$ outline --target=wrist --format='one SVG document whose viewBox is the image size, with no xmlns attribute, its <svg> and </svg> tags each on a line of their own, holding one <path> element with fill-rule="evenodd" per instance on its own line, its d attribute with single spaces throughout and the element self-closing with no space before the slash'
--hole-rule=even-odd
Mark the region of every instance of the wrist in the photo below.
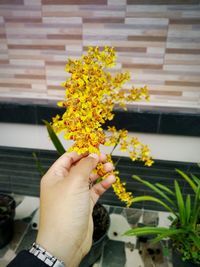
<svg viewBox="0 0 200 267">
<path fill-rule="evenodd" d="M 72 247 L 68 245 L 67 247 L 65 242 L 65 245 L 57 239 L 51 240 L 50 238 L 46 237 L 43 238 L 38 235 L 37 240 L 36 238 L 36 243 L 39 245 L 55 257 L 62 262 L 63 262 L 66 267 L 71 267 L 73 266 L 71 262 L 73 258 L 75 253 L 73 253 Z"/>
<path fill-rule="evenodd" d="M 65 263 L 61 261 L 53 255 L 48 251 L 38 244 L 37 243 L 33 243 L 32 247 L 30 248 L 29 253 L 30 253 L 40 260 L 40 261 L 44 262 L 47 266 L 56 267 L 66 267 Z"/>
</svg>

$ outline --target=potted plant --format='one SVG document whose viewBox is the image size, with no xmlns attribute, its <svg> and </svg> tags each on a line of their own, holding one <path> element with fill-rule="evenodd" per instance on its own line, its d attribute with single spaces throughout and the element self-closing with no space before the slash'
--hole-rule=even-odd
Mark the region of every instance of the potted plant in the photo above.
<svg viewBox="0 0 200 267">
<path fill-rule="evenodd" d="M 151 242 L 157 242 L 168 237 L 170 239 L 172 246 L 172 252 L 173 266 L 190 267 L 195 267 L 200 266 L 200 179 L 193 175 L 190 176 L 180 170 L 176 170 L 186 181 L 190 186 L 194 193 L 194 195 L 187 194 L 185 197 L 177 180 L 174 181 L 174 190 L 171 190 L 170 188 L 159 183 L 153 184 L 137 176 L 133 176 L 134 179 L 150 188 L 162 198 L 163 200 L 159 198 L 151 196 L 142 196 L 134 198 L 132 202 L 149 201 L 153 201 L 162 205 L 165 209 L 171 213 L 169 219 L 171 222 L 169 228 L 163 227 L 150 227 L 134 228 L 126 232 L 125 235 L 133 236 L 155 235 Z"/>
<path fill-rule="evenodd" d="M 92 247 L 89 252 L 80 263 L 79 267 L 85 267 L 92 266 L 100 257 L 104 246 L 107 240 L 107 234 L 110 224 L 110 218 L 108 213 L 104 206 L 98 203 L 94 207 L 92 216 L 93 216 L 94 229 L 93 234 L 93 242 Z"/>
<path fill-rule="evenodd" d="M 14 224 L 15 208 L 16 204 L 14 200 L 11 196 L 1 193 L 0 194 L 0 249 L 10 242 L 13 236 L 14 230 Z"/>
<path fill-rule="evenodd" d="M 80 154 L 85 153 L 100 153 L 100 146 L 104 145 L 113 147 L 112 151 L 107 157 L 107 161 L 112 162 L 112 154 L 117 145 L 124 151 L 128 150 L 130 158 L 134 161 L 139 160 L 143 161 L 146 165 L 151 166 L 153 163 L 148 146 L 142 144 L 136 137 L 128 138 L 128 132 L 124 129 L 118 130 L 113 126 L 107 126 L 107 133 L 103 128 L 104 124 L 113 119 L 114 115 L 113 111 L 115 103 L 126 110 L 126 104 L 130 102 L 149 99 L 148 89 L 146 86 L 138 88 L 132 87 L 128 90 L 123 88 L 124 83 L 131 79 L 128 72 L 112 74 L 107 70 L 115 65 L 116 55 L 114 48 L 110 47 L 105 47 L 102 51 L 97 47 L 89 47 L 87 53 L 78 59 L 68 59 L 65 70 L 71 75 L 63 84 L 66 93 L 63 101 L 58 102 L 58 106 L 64 109 L 64 114 L 53 117 L 51 122 L 43 121 L 46 125 L 50 137 L 59 155 L 61 155 L 67 151 L 60 141 L 57 135 L 63 131 L 65 139 L 73 141 L 73 144 L 68 151 L 74 151 Z M 132 192 L 126 192 L 125 183 L 122 183 L 117 171 L 112 171 L 116 177 L 116 181 L 112 186 L 114 191 L 118 198 L 128 206 L 132 204 L 133 197 Z M 102 163 L 99 163 L 95 171 L 103 180 L 107 177 L 104 171 Z M 102 236 L 104 236 L 110 223 L 106 222 L 107 227 Z M 92 245 L 92 251 L 96 246 L 96 241 Z M 96 212 L 96 205 L 93 212 Z M 99 240 L 103 239 L 99 235 Z M 41 168 L 40 164 L 36 164 Z"/>
</svg>

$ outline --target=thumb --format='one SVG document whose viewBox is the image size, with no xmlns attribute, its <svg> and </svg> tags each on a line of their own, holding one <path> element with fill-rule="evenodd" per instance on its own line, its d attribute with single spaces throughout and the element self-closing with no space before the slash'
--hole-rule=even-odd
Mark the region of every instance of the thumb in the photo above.
<svg viewBox="0 0 200 267">
<path fill-rule="evenodd" d="M 91 154 L 86 157 L 82 159 L 71 169 L 70 174 L 84 180 L 89 180 L 89 177 L 92 172 L 96 167 L 99 161 L 99 156 L 96 154 Z"/>
</svg>

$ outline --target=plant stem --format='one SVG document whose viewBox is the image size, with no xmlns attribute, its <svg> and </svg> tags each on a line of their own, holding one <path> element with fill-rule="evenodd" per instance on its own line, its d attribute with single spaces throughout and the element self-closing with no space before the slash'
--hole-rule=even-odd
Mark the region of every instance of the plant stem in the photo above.
<svg viewBox="0 0 200 267">
<path fill-rule="evenodd" d="M 119 143 L 120 139 L 120 136 L 119 136 L 116 143 L 113 148 L 111 152 L 110 151 L 110 156 L 112 156 L 112 154 Z"/>
<path fill-rule="evenodd" d="M 114 166 L 116 167 L 121 159 L 121 158 L 120 156 L 116 162 L 115 162 Z"/>
</svg>

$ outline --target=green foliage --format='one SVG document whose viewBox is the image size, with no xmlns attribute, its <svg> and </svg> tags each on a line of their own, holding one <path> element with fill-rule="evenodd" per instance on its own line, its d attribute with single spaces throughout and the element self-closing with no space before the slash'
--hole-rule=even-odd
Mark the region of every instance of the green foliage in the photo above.
<svg viewBox="0 0 200 267">
<path fill-rule="evenodd" d="M 54 131 L 50 123 L 45 120 L 43 120 L 47 128 L 48 133 L 51 140 L 57 151 L 57 152 L 60 156 L 64 154 L 65 152 L 65 150 L 62 144 L 57 136 Z M 36 163 L 36 166 L 41 175 L 41 178 L 46 172 L 46 171 L 43 167 L 40 160 L 37 156 L 35 152 L 32 153 L 34 159 Z"/>
<path fill-rule="evenodd" d="M 45 124 L 47 128 L 48 134 L 49 132 L 49 136 L 57 151 L 59 155 L 63 155 L 66 152 L 62 144 L 57 136 L 54 131 L 50 123 L 45 120 L 42 121 L 45 123 Z"/>
<path fill-rule="evenodd" d="M 34 159 L 36 163 L 36 166 L 41 175 L 41 178 L 45 173 L 45 171 L 40 161 L 40 160 L 35 152 L 32 153 Z"/>
<path fill-rule="evenodd" d="M 190 176 L 179 170 L 176 170 L 182 177 L 190 186 L 194 192 L 194 196 L 190 196 L 190 194 L 184 196 L 179 184 L 175 179 L 174 184 L 174 191 L 167 187 L 159 183 L 153 184 L 149 182 L 144 180 L 137 176 L 133 176 L 134 179 L 150 188 L 161 197 L 163 200 L 157 197 L 147 196 L 136 197 L 133 202 L 148 201 L 152 201 L 158 203 L 163 206 L 166 210 L 171 212 L 173 214 L 169 218 L 171 224 L 169 228 L 163 227 L 150 227 L 134 228 L 126 232 L 125 235 L 133 236 L 134 235 L 138 236 L 143 235 L 157 235 L 151 242 L 157 242 L 165 238 L 170 238 L 175 249 L 177 249 L 182 255 L 182 260 L 189 260 L 197 264 L 200 264 L 200 179 L 192 174 L 190 178 Z"/>
</svg>

